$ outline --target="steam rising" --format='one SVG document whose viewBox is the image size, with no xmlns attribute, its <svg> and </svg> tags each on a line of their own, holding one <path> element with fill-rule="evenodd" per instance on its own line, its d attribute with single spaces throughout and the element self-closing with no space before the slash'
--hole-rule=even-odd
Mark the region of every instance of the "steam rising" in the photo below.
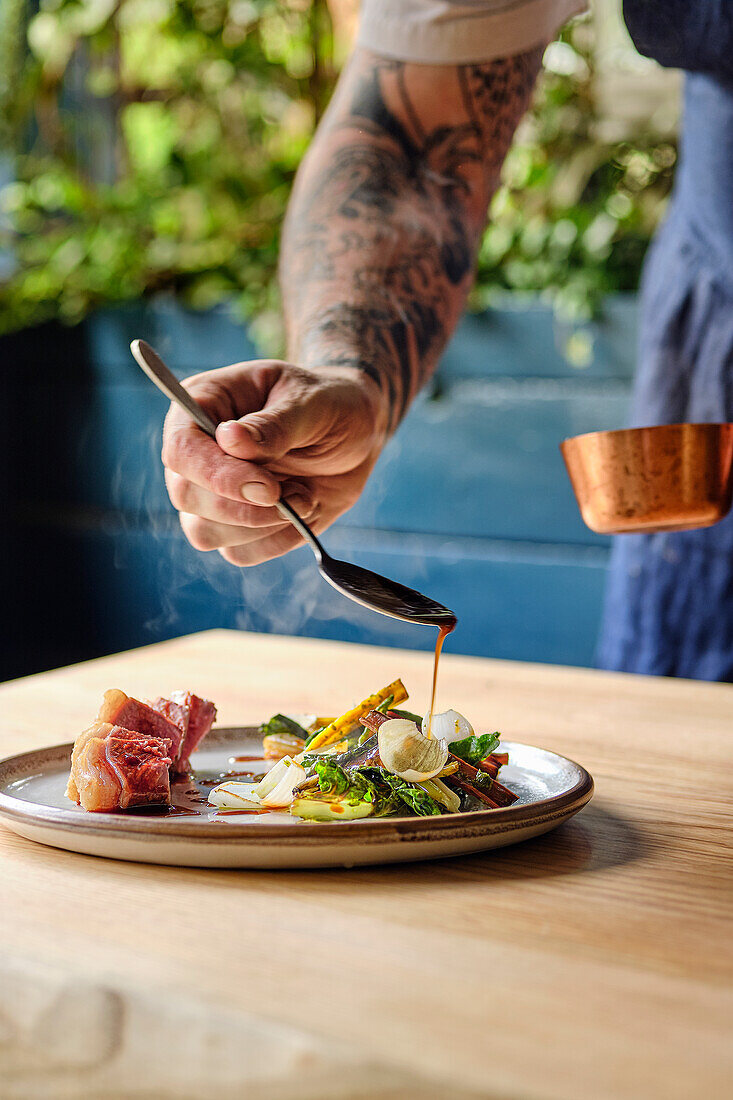
<svg viewBox="0 0 733 1100">
<path fill-rule="evenodd" d="M 124 531 L 125 538 L 116 540 L 115 568 L 130 571 L 139 554 L 148 575 L 155 583 L 150 604 L 151 616 L 143 625 L 150 640 L 216 627 L 289 634 L 303 634 L 392 645 L 426 648 L 434 644 L 434 633 L 371 612 L 333 590 L 318 572 L 311 552 L 306 547 L 254 568 L 239 568 L 226 563 L 216 552 L 202 553 L 191 548 L 183 536 L 165 490 L 160 460 L 161 427 L 150 426 L 142 439 L 120 454 L 111 487 L 113 500 L 119 510 L 114 517 L 114 532 Z M 380 571 L 389 571 L 381 559 L 387 544 L 401 544 L 402 536 L 382 534 L 369 528 L 384 490 L 380 463 L 369 482 L 369 492 L 359 507 L 359 529 L 336 526 L 325 533 L 325 544 L 332 554 Z M 395 568 L 395 579 L 417 585 L 424 570 L 414 569 L 419 557 L 409 556 L 409 576 L 404 576 L 404 555 Z M 132 580 L 136 586 L 145 583 L 142 577 Z M 393 458 L 397 444 L 393 440 L 390 446 Z"/>
</svg>

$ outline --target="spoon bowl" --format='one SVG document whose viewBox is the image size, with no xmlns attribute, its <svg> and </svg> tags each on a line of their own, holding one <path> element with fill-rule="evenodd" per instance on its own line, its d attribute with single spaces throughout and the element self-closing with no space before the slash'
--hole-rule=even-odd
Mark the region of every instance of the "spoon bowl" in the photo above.
<svg viewBox="0 0 733 1100">
<path fill-rule="evenodd" d="M 456 624 L 456 617 L 449 609 L 417 591 L 362 567 L 327 556 L 320 563 L 321 573 L 329 583 L 356 602 L 387 615 L 410 622 L 439 627 Z"/>
</svg>

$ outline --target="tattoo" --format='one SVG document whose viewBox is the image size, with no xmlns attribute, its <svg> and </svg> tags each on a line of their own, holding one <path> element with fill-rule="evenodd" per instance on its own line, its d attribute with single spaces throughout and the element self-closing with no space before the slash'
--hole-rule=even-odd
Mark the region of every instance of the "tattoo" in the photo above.
<svg viewBox="0 0 733 1100">
<path fill-rule="evenodd" d="M 429 351 L 431 340 L 440 332 L 440 322 L 436 312 L 431 306 L 416 302 L 410 303 L 410 318 L 402 318 L 386 305 L 358 306 L 338 302 L 324 309 L 314 316 L 302 339 L 301 354 L 303 361 L 310 365 L 317 363 L 326 366 L 346 366 L 359 369 L 386 391 L 390 412 L 402 416 L 415 384 L 415 364 Z M 383 370 L 386 365 L 395 369 Z"/>
<path fill-rule="evenodd" d="M 470 285 L 476 249 L 490 196 L 519 118 L 526 109 L 542 51 L 535 51 L 481 65 L 430 68 L 360 56 L 341 79 L 346 83 L 328 122 L 315 141 L 288 216 L 282 251 L 281 278 L 294 356 L 306 365 L 347 366 L 361 370 L 379 386 L 389 406 L 391 426 L 396 426 L 416 392 L 431 374 L 461 310 Z M 425 105 L 426 70 L 447 86 L 433 91 Z"/>
</svg>

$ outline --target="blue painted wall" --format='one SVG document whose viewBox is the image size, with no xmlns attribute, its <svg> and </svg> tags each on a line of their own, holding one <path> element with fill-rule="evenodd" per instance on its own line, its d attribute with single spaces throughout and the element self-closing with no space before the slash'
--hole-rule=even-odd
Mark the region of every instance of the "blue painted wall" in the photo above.
<svg viewBox="0 0 733 1100">
<path fill-rule="evenodd" d="M 236 626 L 420 648 L 432 647 L 432 633 L 389 621 L 347 604 L 320 580 L 306 550 L 249 571 L 236 570 L 214 555 L 199 555 L 183 541 L 166 497 L 159 460 L 160 430 L 167 403 L 142 376 L 128 355 L 129 340 L 140 335 L 158 347 L 180 376 L 257 354 L 243 329 L 223 312 L 192 314 L 167 303 L 105 311 L 74 330 L 48 328 L 2 340 L 2 399 L 19 424 L 32 422 L 34 445 L 22 452 L 23 440 L 9 429 L 2 493 L 12 553 L 3 567 L 16 601 L 15 628 L 6 637 L 2 671 L 8 676 L 213 626 Z M 331 550 L 424 590 L 456 610 L 460 622 L 451 649 L 466 653 L 574 664 L 592 664 L 608 546 L 581 524 L 557 447 L 565 435 L 624 424 L 634 357 L 635 301 L 622 297 L 608 301 L 602 321 L 582 333 L 588 362 L 584 368 L 572 367 L 562 352 L 567 336 L 544 305 L 514 302 L 489 314 L 466 318 L 446 354 L 432 390 L 421 397 L 383 455 L 361 500 L 325 538 Z M 23 609 L 30 602 L 43 629 L 28 632 Z"/>
</svg>

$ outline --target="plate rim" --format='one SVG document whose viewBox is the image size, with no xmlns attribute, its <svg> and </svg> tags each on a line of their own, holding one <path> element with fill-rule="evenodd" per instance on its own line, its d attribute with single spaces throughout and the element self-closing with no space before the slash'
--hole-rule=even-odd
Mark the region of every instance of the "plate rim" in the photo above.
<svg viewBox="0 0 733 1100">
<path fill-rule="evenodd" d="M 72 833 L 82 833 L 137 841 L 198 842 L 216 844 L 236 844 L 246 840 L 261 844 L 309 845 L 330 839 L 338 843 L 351 836 L 355 843 L 378 843 L 388 839 L 448 839 L 458 833 L 462 836 L 484 832 L 506 832 L 518 826 L 536 825 L 580 810 L 594 795 L 594 781 L 587 769 L 569 757 L 550 749 L 515 741 L 504 741 L 503 745 L 532 749 L 545 753 L 571 765 L 579 773 L 573 786 L 559 794 L 521 805 L 424 817 L 387 817 L 341 822 L 293 822 L 273 824 L 238 824 L 233 821 L 214 820 L 200 821 L 181 818 L 126 817 L 120 813 L 79 815 L 73 808 L 60 808 L 29 802 L 0 790 L 0 819 L 34 825 Z M 73 741 L 20 752 L 0 759 L 0 784 L 8 780 L 6 774 L 9 769 L 26 769 L 32 775 L 31 766 L 41 756 L 71 754 Z M 245 733 L 255 731 L 256 727 L 216 727 L 211 733 Z"/>
</svg>

